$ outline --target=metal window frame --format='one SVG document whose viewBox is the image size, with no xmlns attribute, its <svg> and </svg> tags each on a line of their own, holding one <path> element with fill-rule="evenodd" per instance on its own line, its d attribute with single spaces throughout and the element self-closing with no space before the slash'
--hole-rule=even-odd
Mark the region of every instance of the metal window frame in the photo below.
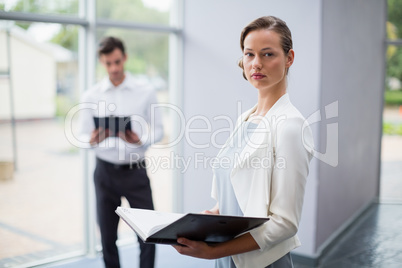
<svg viewBox="0 0 402 268">
<path fill-rule="evenodd" d="M 392 39 L 387 39 L 386 41 L 386 45 L 389 45 L 402 46 L 402 39 L 390 40 Z"/>
<path fill-rule="evenodd" d="M 12 20 L 16 21 L 39 22 L 50 23 L 67 24 L 80 25 L 86 27 L 89 23 L 87 19 L 72 16 L 62 15 L 57 16 L 55 15 L 38 14 L 34 13 L 12 12 L 0 11 L 0 20 Z"/>
<path fill-rule="evenodd" d="M 64 15 L 53 15 L 30 13 L 0 11 L 0 20 L 24 21 L 28 22 L 49 23 L 76 25 L 82 26 L 79 32 L 79 59 L 79 69 L 82 74 L 79 78 L 79 84 L 82 91 L 91 87 L 95 82 L 96 54 L 96 28 L 120 28 L 152 32 L 169 33 L 169 92 L 172 104 L 182 108 L 183 84 L 183 39 L 182 35 L 184 2 L 183 0 L 174 0 L 171 12 L 170 26 L 147 24 L 106 19 L 96 19 L 96 0 L 79 0 L 79 12 L 78 16 Z M 78 251 L 37 261 L 31 264 L 36 266 L 43 265 L 53 262 L 84 255 L 91 257 L 95 256 L 97 252 L 96 237 L 96 228 L 94 203 L 95 199 L 93 191 L 92 174 L 90 153 L 84 152 L 82 155 L 82 160 L 84 164 L 84 193 L 84 251 Z M 173 197 L 172 204 L 173 210 L 181 212 L 182 208 L 182 174 L 177 170 L 173 175 L 174 180 L 172 185 Z M 173 150 L 179 155 L 182 151 L 182 147 L 179 145 Z M 173 124 L 178 125 L 180 122 L 174 120 Z"/>
</svg>

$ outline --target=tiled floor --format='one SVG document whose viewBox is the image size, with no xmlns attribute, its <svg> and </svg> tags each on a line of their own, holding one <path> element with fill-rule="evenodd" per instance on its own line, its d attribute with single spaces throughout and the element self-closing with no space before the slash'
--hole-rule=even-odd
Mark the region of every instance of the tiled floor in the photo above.
<svg viewBox="0 0 402 268">
<path fill-rule="evenodd" d="M 180 255 L 175 251 L 173 247 L 166 245 L 157 245 L 156 253 L 155 268 L 183 268 L 187 267 L 196 268 L 214 268 L 214 260 L 208 260 L 198 259 Z M 56 264 L 44 266 L 42 267 L 53 268 L 103 268 L 104 266 L 100 255 L 95 258 L 85 258 L 75 261 L 62 264 Z M 125 246 L 120 248 L 120 260 L 122 268 L 132 268 L 139 267 L 138 262 L 138 258 L 139 250 L 136 244 L 129 246 Z"/>
<path fill-rule="evenodd" d="M 402 205 L 382 204 L 375 204 L 367 211 L 361 217 L 343 236 L 339 238 L 335 245 L 321 258 L 319 267 L 342 267 L 349 268 L 360 267 L 393 268 L 402 267 Z"/>
</svg>

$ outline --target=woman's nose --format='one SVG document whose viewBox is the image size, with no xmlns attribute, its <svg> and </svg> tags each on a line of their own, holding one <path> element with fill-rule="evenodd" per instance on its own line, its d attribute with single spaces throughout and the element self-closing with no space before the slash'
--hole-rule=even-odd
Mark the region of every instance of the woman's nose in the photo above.
<svg viewBox="0 0 402 268">
<path fill-rule="evenodd" d="M 261 63 L 261 59 L 257 56 L 256 56 L 253 61 L 253 65 L 252 65 L 254 69 L 261 69 L 262 64 Z"/>
</svg>

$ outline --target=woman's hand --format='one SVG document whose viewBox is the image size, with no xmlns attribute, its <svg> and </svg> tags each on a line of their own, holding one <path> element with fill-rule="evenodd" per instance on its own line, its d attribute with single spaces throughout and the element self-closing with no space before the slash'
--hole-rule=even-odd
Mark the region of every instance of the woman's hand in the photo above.
<svg viewBox="0 0 402 268">
<path fill-rule="evenodd" d="M 202 214 L 213 214 L 217 215 L 220 213 L 215 211 L 209 210 L 205 210 L 200 213 Z"/>
<path fill-rule="evenodd" d="M 216 259 L 217 257 L 218 256 L 214 256 L 214 250 L 213 246 L 211 246 L 204 242 L 190 240 L 185 238 L 178 238 L 177 242 L 181 245 L 173 245 L 173 246 L 180 254 L 198 258 L 207 259 Z"/>
<path fill-rule="evenodd" d="M 184 238 L 178 238 L 177 242 L 180 244 L 172 246 L 181 254 L 194 257 L 206 259 L 215 259 L 238 254 L 255 250 L 259 249 L 258 245 L 249 232 L 240 236 L 225 242 L 218 243 L 210 245 L 204 242 L 199 241 L 195 241 Z"/>
<path fill-rule="evenodd" d="M 212 214 L 219 215 L 219 203 L 216 203 L 216 204 L 213 208 L 209 210 L 205 210 L 200 213 L 204 214 Z"/>
</svg>

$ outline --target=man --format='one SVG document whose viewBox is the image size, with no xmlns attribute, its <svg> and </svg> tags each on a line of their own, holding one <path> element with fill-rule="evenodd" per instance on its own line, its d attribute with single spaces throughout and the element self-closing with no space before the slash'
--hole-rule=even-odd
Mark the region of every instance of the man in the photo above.
<svg viewBox="0 0 402 268">
<path fill-rule="evenodd" d="M 121 197 L 125 196 L 131 207 L 147 209 L 153 209 L 153 204 L 150 184 L 145 167 L 144 154 L 149 145 L 162 139 L 163 131 L 161 116 L 157 109 L 153 109 L 152 105 L 157 103 L 155 92 L 146 85 L 140 83 L 128 73 L 125 73 L 124 67 L 127 57 L 122 41 L 113 37 L 107 37 L 101 41 L 98 51 L 99 59 L 109 75 L 84 94 L 82 102 L 93 105 L 93 109 L 85 109 L 81 111 L 81 132 L 86 135 L 92 148 L 94 148 L 96 156 L 96 165 L 94 176 L 98 222 L 100 229 L 103 252 L 103 257 L 106 268 L 120 268 L 118 250 L 116 244 L 119 218 L 115 212 L 116 208 L 121 204 Z M 129 117 L 131 129 L 126 129 L 115 126 L 118 130 L 117 134 L 110 128 L 102 127 L 101 123 L 106 119 L 99 120 L 99 128 L 95 129 L 94 117 Z M 154 267 L 155 246 L 145 244 L 138 238 L 140 246 L 140 268 Z M 110 120 L 109 124 L 115 122 Z"/>
</svg>

